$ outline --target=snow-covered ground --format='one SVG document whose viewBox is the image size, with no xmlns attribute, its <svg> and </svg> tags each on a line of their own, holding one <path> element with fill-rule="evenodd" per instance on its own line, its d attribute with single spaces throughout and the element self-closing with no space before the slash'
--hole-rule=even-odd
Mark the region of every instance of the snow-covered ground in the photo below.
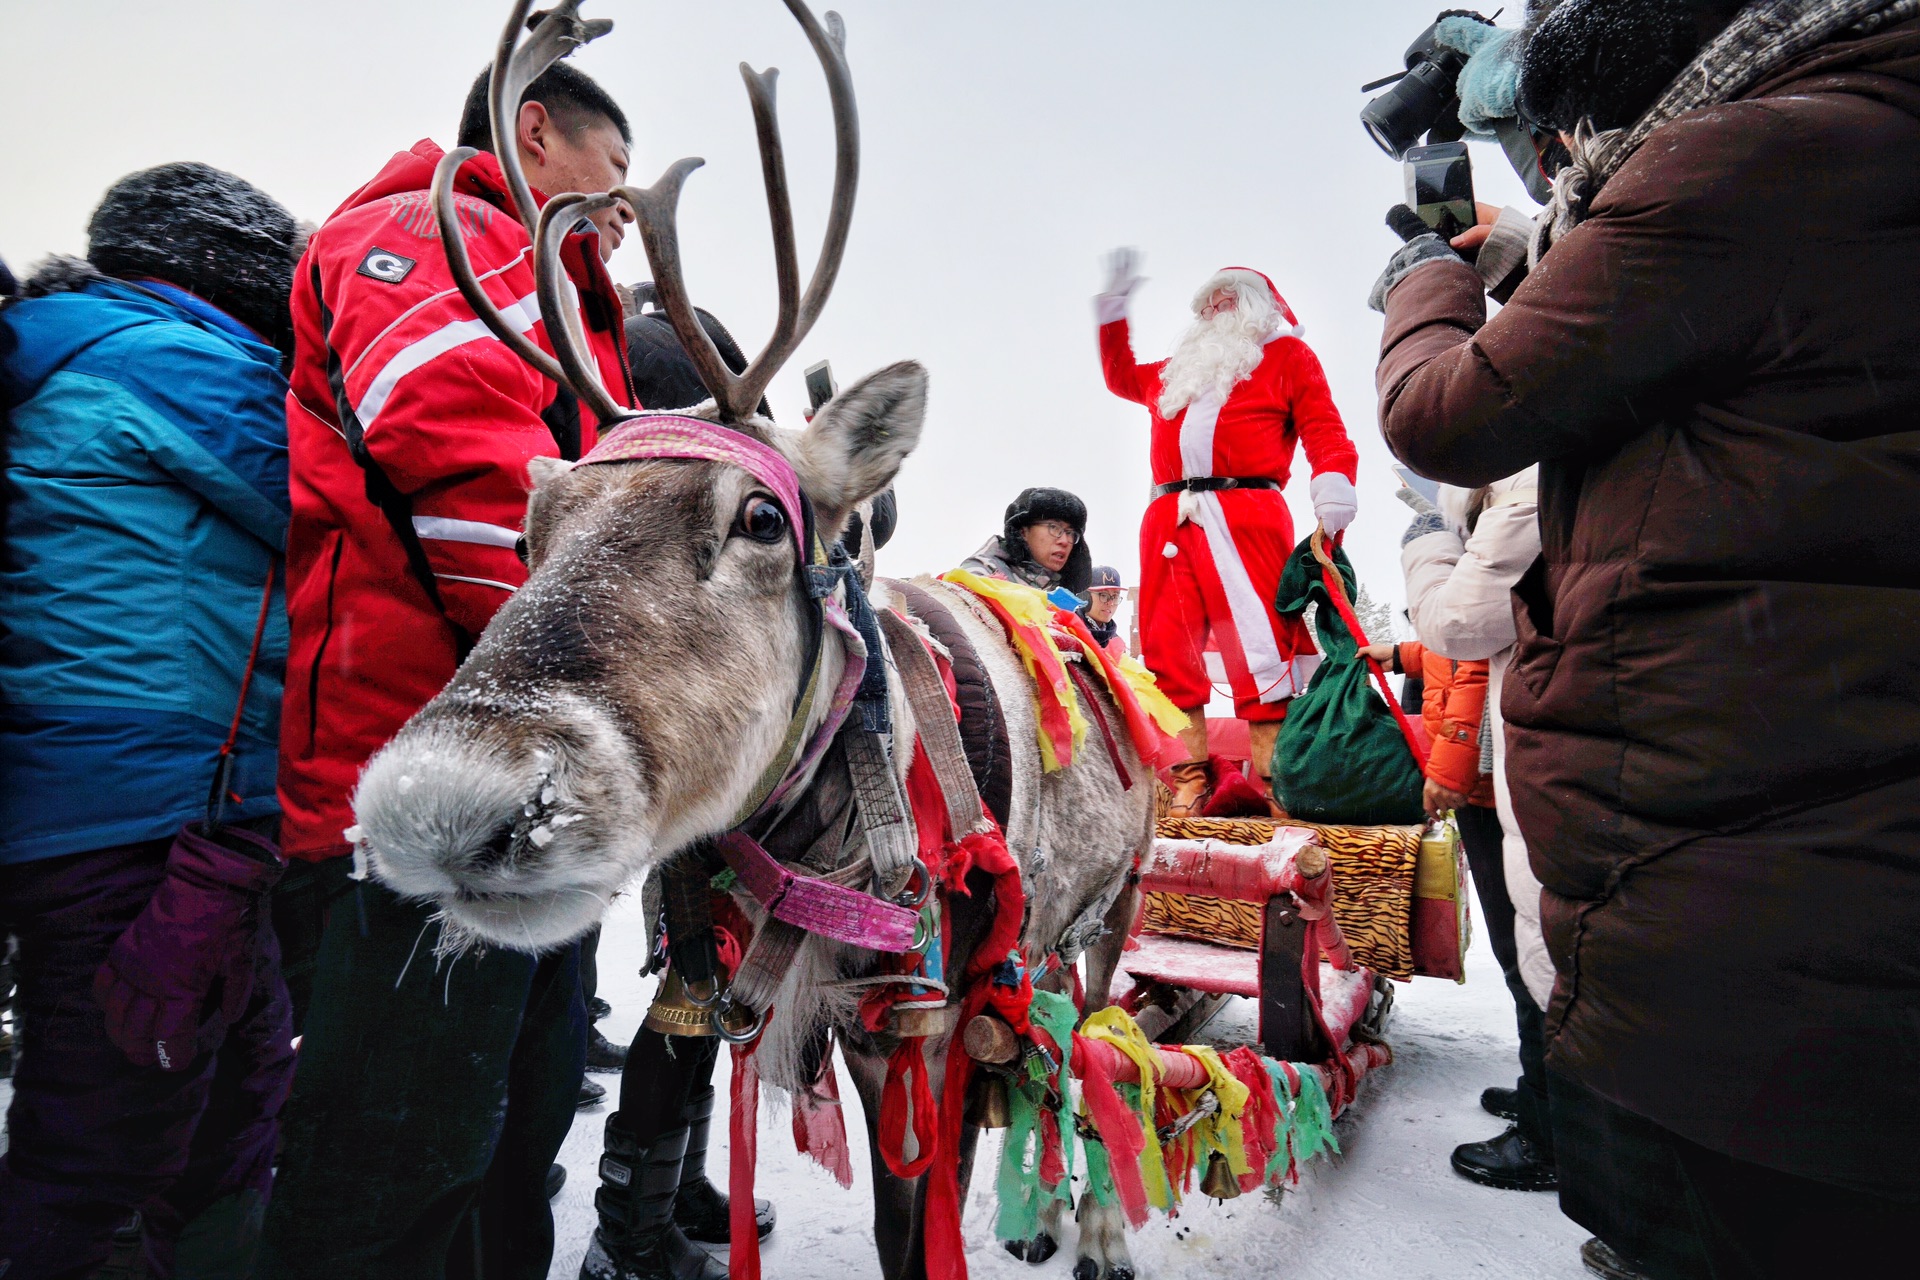
<svg viewBox="0 0 1920 1280">
<path fill-rule="evenodd" d="M 1513 1080 L 1516 1042 L 1509 999 L 1485 940 L 1475 939 L 1464 986 L 1424 979 L 1400 986 L 1388 1032 L 1395 1063 L 1366 1080 L 1359 1101 L 1335 1126 L 1344 1154 L 1315 1161 L 1285 1196 L 1252 1195 L 1221 1203 L 1195 1198 L 1174 1221 L 1157 1218 L 1129 1240 L 1143 1280 L 1205 1275 L 1211 1280 L 1342 1280 L 1370 1275 L 1395 1278 L 1513 1277 L 1517 1280 L 1582 1280 L 1576 1248 L 1588 1234 L 1560 1215 L 1552 1194 L 1494 1191 L 1459 1178 L 1447 1164 L 1454 1145 L 1495 1135 L 1502 1124 L 1478 1110 L 1481 1088 Z M 867 1153 L 857 1094 L 842 1075 L 856 1184 L 847 1192 L 793 1149 L 784 1117 L 761 1125 L 759 1192 L 777 1202 L 780 1225 L 763 1250 L 768 1280 L 838 1280 L 879 1275 L 873 1246 Z M 618 1076 L 601 1075 L 609 1101 L 579 1115 L 561 1155 L 570 1177 L 554 1204 L 558 1242 L 551 1280 L 574 1280 L 594 1222 L 592 1199 L 604 1117 L 617 1101 Z M 643 949 L 636 896 L 618 902 L 604 930 L 599 957 L 601 993 L 615 1008 L 603 1031 L 622 1042 L 634 1032 L 651 997 L 651 981 L 637 977 Z M 1013 1259 L 993 1240 L 990 1178 L 976 1177 L 965 1216 L 969 1269 L 980 1280 L 1067 1278 L 1073 1262 L 1071 1231 L 1057 1257 L 1036 1268 Z M 1206 1039 L 1228 1045 L 1254 1041 L 1253 1005 L 1236 1000 L 1207 1030 Z M 724 1187 L 726 1163 L 724 1119 L 717 1119 L 710 1169 Z M 998 1151 L 991 1135 L 982 1144 L 982 1168 Z M 12 1092 L 0 1081 L 0 1107 Z"/>
<path fill-rule="evenodd" d="M 1364 1083 L 1359 1101 L 1335 1126 L 1344 1153 L 1314 1162 L 1284 1197 L 1246 1196 L 1220 1203 L 1196 1198 L 1172 1221 L 1158 1218 L 1129 1239 L 1143 1280 L 1205 1275 L 1210 1280 L 1346 1280 L 1358 1276 L 1392 1276 L 1396 1280 L 1473 1276 L 1573 1280 L 1586 1276 L 1576 1252 L 1587 1234 L 1560 1214 L 1553 1194 L 1492 1191 L 1454 1175 L 1447 1158 L 1455 1144 L 1494 1136 L 1503 1124 L 1479 1110 L 1478 1095 L 1485 1085 L 1511 1083 L 1517 1069 L 1512 1005 L 1483 937 L 1470 951 L 1466 986 L 1424 979 L 1400 986 L 1387 1035 L 1396 1061 Z M 762 1251 L 768 1280 L 879 1276 L 872 1234 L 867 1152 L 857 1094 L 842 1075 L 856 1184 L 847 1192 L 793 1149 L 785 1117 L 762 1121 L 758 1191 L 778 1204 L 779 1226 Z M 617 1101 L 617 1076 L 602 1076 L 609 1102 L 580 1114 L 562 1153 L 570 1178 L 555 1203 L 558 1245 L 551 1280 L 574 1280 L 593 1222 L 592 1196 L 604 1117 Z M 618 903 L 604 930 L 599 957 L 601 993 L 615 1008 L 603 1031 L 622 1041 L 636 1028 L 651 996 L 651 983 L 636 977 L 642 949 L 636 903 L 631 896 Z M 965 1221 L 970 1273 L 982 1280 L 1066 1279 L 1073 1263 L 1071 1233 L 1054 1259 L 1035 1268 L 1008 1256 L 993 1238 L 991 1179 L 979 1175 L 968 1198 Z M 1253 1004 L 1236 1000 L 1206 1031 L 1206 1039 L 1225 1044 L 1252 1043 L 1256 1033 Z M 723 1144 L 713 1152 L 709 1171 L 725 1185 Z M 996 1136 L 982 1143 L 982 1168 L 997 1152 Z M 724 1143 L 725 1129 L 717 1117 L 715 1140 Z"/>
</svg>

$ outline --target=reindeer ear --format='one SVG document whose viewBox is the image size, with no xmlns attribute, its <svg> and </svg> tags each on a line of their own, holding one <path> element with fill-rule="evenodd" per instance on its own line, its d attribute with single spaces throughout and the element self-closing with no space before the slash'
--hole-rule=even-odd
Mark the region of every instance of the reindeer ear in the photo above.
<svg viewBox="0 0 1920 1280">
<path fill-rule="evenodd" d="M 919 440 L 925 414 L 928 374 L 920 363 L 906 360 L 879 370 L 827 402 L 796 441 L 794 462 L 803 487 L 813 502 L 823 531 L 837 530 L 853 507 L 886 488 Z"/>
<path fill-rule="evenodd" d="M 571 471 L 576 464 L 561 458 L 547 455 L 538 455 L 529 459 L 527 469 L 533 490 L 537 491 L 559 477 Z"/>
</svg>

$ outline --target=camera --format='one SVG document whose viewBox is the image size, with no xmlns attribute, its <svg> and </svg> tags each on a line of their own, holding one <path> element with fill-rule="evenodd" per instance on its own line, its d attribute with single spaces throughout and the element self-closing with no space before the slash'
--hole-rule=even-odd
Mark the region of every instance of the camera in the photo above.
<svg viewBox="0 0 1920 1280">
<path fill-rule="evenodd" d="M 1403 56 L 1404 70 L 1362 86 L 1363 94 L 1392 86 L 1365 104 L 1360 114 L 1363 126 L 1382 151 L 1402 161 L 1425 139 L 1426 144 L 1457 143 L 1466 135 L 1459 114 L 1458 80 L 1469 56 L 1438 41 L 1438 29 L 1449 18 L 1463 18 L 1493 27 L 1493 20 L 1472 10 L 1446 9 L 1408 46 Z M 1498 122 L 1494 133 L 1508 160 L 1535 200 L 1545 202 L 1552 192 L 1552 176 L 1568 156 L 1555 134 L 1538 132 L 1517 118 Z"/>
<path fill-rule="evenodd" d="M 1395 159 L 1404 159 L 1425 133 L 1431 143 L 1458 141 L 1465 133 L 1458 116 L 1457 78 L 1468 60 L 1465 54 L 1437 43 L 1438 24 L 1451 17 L 1467 17 L 1492 27 L 1492 20 L 1467 10 L 1446 10 L 1416 38 L 1403 54 L 1404 71 L 1363 86 L 1364 93 L 1392 84 L 1392 88 L 1366 104 L 1361 113 L 1362 124 L 1379 147 Z"/>
</svg>

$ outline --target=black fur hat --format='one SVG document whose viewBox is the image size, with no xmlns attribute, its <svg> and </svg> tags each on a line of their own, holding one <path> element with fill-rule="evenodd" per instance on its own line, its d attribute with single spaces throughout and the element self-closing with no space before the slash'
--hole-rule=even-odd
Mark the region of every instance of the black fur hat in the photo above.
<svg viewBox="0 0 1920 1280">
<path fill-rule="evenodd" d="M 1520 112 L 1534 126 L 1570 133 L 1585 119 L 1600 131 L 1625 127 L 1637 121 L 1702 47 L 1699 16 L 1738 7 L 1723 0 L 1561 0 L 1531 9 L 1518 89 Z"/>
<path fill-rule="evenodd" d="M 89 222 L 88 261 L 105 274 L 125 279 L 154 278 L 186 290 L 222 309 L 285 351 L 291 345 L 290 293 L 295 263 L 305 240 L 294 217 L 283 206 L 241 178 L 204 164 L 187 162 L 164 165 L 130 174 L 112 186 Z"/>
<path fill-rule="evenodd" d="M 1092 562 L 1085 538 L 1087 507 L 1078 496 L 1066 490 L 1046 487 L 1032 487 L 1022 491 L 1005 511 L 1002 539 L 1007 555 L 1017 560 L 1031 561 L 1023 532 L 1030 525 L 1048 520 L 1059 520 L 1069 525 L 1075 532 L 1075 545 L 1061 573 L 1061 585 L 1075 594 L 1084 594 L 1091 579 Z"/>
</svg>

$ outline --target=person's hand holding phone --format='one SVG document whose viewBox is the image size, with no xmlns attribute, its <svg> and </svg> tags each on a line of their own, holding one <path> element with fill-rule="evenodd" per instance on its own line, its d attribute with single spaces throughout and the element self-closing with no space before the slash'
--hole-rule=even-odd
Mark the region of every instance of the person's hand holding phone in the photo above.
<svg viewBox="0 0 1920 1280">
<path fill-rule="evenodd" d="M 1464 252 L 1475 251 L 1485 243 L 1501 213 L 1501 207 L 1477 201 L 1475 206 L 1476 224 L 1450 240 L 1453 249 Z"/>
</svg>

